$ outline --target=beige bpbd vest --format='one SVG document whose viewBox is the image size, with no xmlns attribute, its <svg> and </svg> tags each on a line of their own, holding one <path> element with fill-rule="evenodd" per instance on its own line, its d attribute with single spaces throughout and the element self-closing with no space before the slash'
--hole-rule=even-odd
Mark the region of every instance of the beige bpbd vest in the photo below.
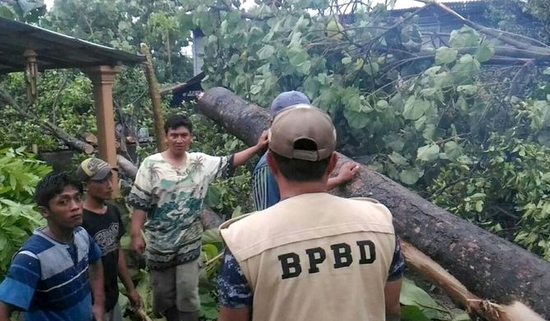
<svg viewBox="0 0 550 321">
<path fill-rule="evenodd" d="M 267 209 L 242 218 L 224 223 L 219 229 L 224 240 L 238 262 L 253 292 L 253 321 L 385 321 L 384 288 L 395 248 L 395 238 L 391 214 L 385 206 L 371 199 L 345 199 L 325 193 L 312 193 L 289 198 Z"/>
</svg>

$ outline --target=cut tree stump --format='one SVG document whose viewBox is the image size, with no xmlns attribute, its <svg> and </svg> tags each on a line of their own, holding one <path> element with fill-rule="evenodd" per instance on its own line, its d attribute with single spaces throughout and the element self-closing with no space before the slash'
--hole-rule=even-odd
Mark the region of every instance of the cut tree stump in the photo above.
<svg viewBox="0 0 550 321">
<path fill-rule="evenodd" d="M 550 320 L 550 263 L 514 244 L 484 230 L 436 206 L 383 175 L 369 169 L 363 165 L 358 174 L 351 182 L 334 190 L 335 194 L 347 197 L 361 196 L 375 198 L 388 207 L 394 215 L 394 225 L 399 236 L 416 247 L 446 269 L 475 295 L 503 304 L 508 304 L 514 301 L 522 302 L 546 318 Z M 218 87 L 208 90 L 198 102 L 198 110 L 250 146 L 256 143 L 259 136 L 269 125 L 269 115 L 267 111 L 242 99 L 227 89 Z M 335 171 L 336 173 L 342 164 L 352 160 L 339 153 L 340 160 Z"/>
</svg>

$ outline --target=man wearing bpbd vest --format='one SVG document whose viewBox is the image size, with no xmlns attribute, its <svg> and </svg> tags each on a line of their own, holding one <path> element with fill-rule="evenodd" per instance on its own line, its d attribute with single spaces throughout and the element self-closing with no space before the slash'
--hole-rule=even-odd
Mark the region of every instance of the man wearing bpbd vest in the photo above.
<svg viewBox="0 0 550 321">
<path fill-rule="evenodd" d="M 276 116 L 270 129 L 267 160 L 279 186 L 282 200 L 270 208 L 226 222 L 219 228 L 227 247 L 219 281 L 220 321 L 299 321 L 303 320 L 330 321 L 337 320 L 392 321 L 399 320 L 399 296 L 404 263 L 392 223 L 392 215 L 385 206 L 372 199 L 360 198 L 348 199 L 334 196 L 326 192 L 326 183 L 337 162 L 335 129 L 329 116 L 318 108 L 308 105 L 296 105 Z"/>
</svg>

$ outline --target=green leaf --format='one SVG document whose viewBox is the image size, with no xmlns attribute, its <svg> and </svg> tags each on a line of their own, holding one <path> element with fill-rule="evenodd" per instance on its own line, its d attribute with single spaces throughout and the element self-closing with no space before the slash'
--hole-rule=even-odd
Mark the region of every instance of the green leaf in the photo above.
<svg viewBox="0 0 550 321">
<path fill-rule="evenodd" d="M 397 165 L 405 166 L 409 165 L 408 160 L 400 154 L 396 152 L 391 153 L 393 154 L 388 155 L 391 161 Z"/>
<path fill-rule="evenodd" d="M 487 61 L 492 58 L 495 52 L 495 51 L 494 47 L 486 43 L 482 43 L 477 50 L 476 55 L 476 59 L 480 62 L 482 63 Z"/>
<path fill-rule="evenodd" d="M 428 320 L 437 318 L 441 320 L 443 316 L 438 311 L 441 307 L 428 293 L 421 288 L 417 286 L 414 282 L 408 279 L 404 278 L 400 295 L 400 304 L 407 306 L 415 306 L 419 308 L 424 316 L 428 317 Z"/>
<path fill-rule="evenodd" d="M 451 320 L 453 321 L 471 321 L 471 319 L 467 313 L 462 313 L 464 314 L 460 314 L 456 316 Z"/>
<path fill-rule="evenodd" d="M 469 27 L 464 27 L 459 30 L 455 30 L 451 32 L 449 43 L 451 47 L 456 49 L 473 48 L 477 47 L 479 43 L 480 39 L 479 34 L 473 29 Z"/>
<path fill-rule="evenodd" d="M 299 71 L 303 74 L 306 75 L 308 75 L 310 73 L 311 65 L 311 61 L 306 61 L 301 64 L 297 66 Z"/>
<path fill-rule="evenodd" d="M 406 101 L 403 113 L 404 118 L 408 120 L 416 120 L 420 118 L 429 107 L 430 103 L 426 100 L 419 98 L 414 97 L 416 96 L 412 96 Z"/>
<path fill-rule="evenodd" d="M 341 63 L 345 65 L 350 64 L 352 60 L 352 58 L 348 56 L 345 57 L 341 59 Z"/>
<path fill-rule="evenodd" d="M 431 321 L 422 311 L 418 306 L 411 306 L 405 305 L 401 307 L 401 319 L 399 320 L 406 321 Z"/>
<path fill-rule="evenodd" d="M 421 147 L 417 149 L 417 159 L 423 161 L 433 161 L 438 159 L 440 150 L 439 146 L 434 143 L 432 143 Z"/>
<path fill-rule="evenodd" d="M 461 149 L 457 143 L 453 141 L 450 141 L 445 143 L 444 148 L 444 152 L 450 160 L 456 160 L 462 153 Z"/>
<path fill-rule="evenodd" d="M 258 85 L 255 84 L 250 87 L 250 94 L 251 94 L 255 95 L 260 93 L 262 89 L 263 88 L 259 85 Z"/>
<path fill-rule="evenodd" d="M 405 144 L 404 140 L 397 134 L 392 133 L 388 135 L 383 137 L 382 139 L 386 145 L 396 152 L 400 152 L 403 148 Z"/>
<path fill-rule="evenodd" d="M 363 70 L 369 75 L 374 77 L 375 76 L 378 74 L 380 67 L 378 63 L 377 62 L 373 62 L 363 66 Z"/>
<path fill-rule="evenodd" d="M 16 14 L 12 7 L 6 4 L 4 4 L 0 3 L 0 17 L 6 18 L 9 19 L 15 19 L 16 15 Z"/>
<path fill-rule="evenodd" d="M 237 206 L 233 211 L 233 214 L 232 212 L 231 218 L 235 218 L 241 216 L 243 214 L 242 211 L 241 206 Z"/>
<path fill-rule="evenodd" d="M 287 52 L 287 54 L 289 58 L 289 62 L 294 66 L 299 66 L 305 62 L 309 57 L 307 53 L 301 47 L 297 46 L 292 46 Z"/>
<path fill-rule="evenodd" d="M 477 85 L 461 85 L 457 87 L 457 92 L 462 94 L 469 95 L 471 95 L 470 96 L 475 94 L 478 92 L 479 88 Z"/>
<path fill-rule="evenodd" d="M 458 63 L 455 64 L 452 69 L 452 73 L 455 83 L 459 84 L 466 80 L 472 79 L 473 75 L 474 77 L 480 69 L 480 63 L 472 56 L 467 54 L 461 57 Z"/>
<path fill-rule="evenodd" d="M 211 244 L 203 244 L 202 247 L 202 251 L 205 256 L 206 256 L 206 260 L 209 260 L 215 257 L 219 254 L 219 250 L 218 249 L 215 245 Z"/>
<path fill-rule="evenodd" d="M 434 140 L 433 139 L 435 134 L 436 128 L 434 124 L 428 123 L 425 127 L 422 133 L 423 138 L 428 141 Z"/>
<path fill-rule="evenodd" d="M 351 109 L 347 108 L 345 108 L 343 113 L 349 126 L 356 129 L 361 129 L 367 126 L 369 122 L 368 113 L 359 111 L 355 111 Z"/>
<path fill-rule="evenodd" d="M 376 105 L 376 109 L 379 111 L 383 111 L 388 109 L 390 107 L 387 101 L 383 100 L 379 100 Z"/>
<path fill-rule="evenodd" d="M 209 229 L 203 232 L 202 239 L 203 244 L 213 244 L 222 243 L 222 241 L 220 233 L 218 228 L 212 228 L 214 229 Z"/>
<path fill-rule="evenodd" d="M 454 49 L 446 47 L 441 47 L 436 50 L 435 61 L 436 65 L 448 64 L 453 62 L 455 61 L 457 57 L 458 51 Z"/>
<path fill-rule="evenodd" d="M 275 52 L 275 48 L 271 45 L 266 45 L 257 52 L 258 57 L 260 60 L 264 60 L 270 58 Z"/>
<path fill-rule="evenodd" d="M 410 168 L 408 169 L 402 170 L 399 174 L 400 181 L 407 185 L 413 185 L 417 182 L 420 177 L 420 174 L 418 169 L 414 168 Z"/>
</svg>

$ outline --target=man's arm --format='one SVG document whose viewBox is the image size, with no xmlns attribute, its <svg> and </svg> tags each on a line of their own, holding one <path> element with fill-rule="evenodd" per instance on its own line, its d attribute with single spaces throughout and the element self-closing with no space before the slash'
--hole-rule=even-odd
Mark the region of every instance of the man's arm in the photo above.
<svg viewBox="0 0 550 321">
<path fill-rule="evenodd" d="M 384 289 L 385 295 L 386 319 L 388 321 L 400 321 L 400 295 L 402 283 L 402 278 L 405 267 L 405 262 L 401 250 L 399 237 L 395 236 L 395 246 L 393 258 L 390 267 L 387 281 Z"/>
<path fill-rule="evenodd" d="M 146 220 L 146 211 L 139 209 L 135 209 L 132 213 L 131 222 L 131 247 L 133 251 L 141 255 L 144 251 L 145 247 L 145 242 L 141 230 Z"/>
<path fill-rule="evenodd" d="M 10 305 L 0 301 L 0 321 L 10 321 L 10 316 L 13 310 L 13 309 Z"/>
<path fill-rule="evenodd" d="M 268 138 L 267 131 L 264 131 L 258 140 L 256 145 L 234 154 L 232 160 L 232 167 L 237 167 L 244 164 L 251 158 L 256 154 L 260 152 L 268 143 Z"/>
<path fill-rule="evenodd" d="M 26 250 L 22 250 L 13 257 L 8 273 L 0 285 L 0 321 L 8 321 L 13 311 L 17 310 L 24 311 L 28 310 L 33 300 L 37 284 L 40 280 L 41 272 L 40 262 L 36 254 Z"/>
<path fill-rule="evenodd" d="M 384 290 L 385 294 L 386 316 L 387 321 L 400 321 L 400 294 L 402 283 L 402 279 L 397 279 L 399 280 L 391 281 L 387 282 Z"/>
<path fill-rule="evenodd" d="M 104 284 L 104 280 L 102 262 L 100 258 L 94 262 L 90 264 L 90 284 L 94 302 L 92 308 L 94 316 L 96 321 L 102 321 L 105 311 L 104 307 L 105 301 Z"/>
<path fill-rule="evenodd" d="M 327 190 L 330 190 L 352 179 L 359 170 L 360 169 L 360 165 L 354 162 L 350 162 L 343 164 L 337 176 L 329 178 L 327 184 Z"/>
<path fill-rule="evenodd" d="M 220 306 L 220 313 L 218 321 L 250 321 L 252 316 L 251 310 L 252 302 L 252 292 L 243 274 L 237 261 L 227 248 L 224 255 L 224 261 L 218 280 L 218 287 Z"/>
<path fill-rule="evenodd" d="M 221 306 L 223 307 L 220 307 L 219 317 L 218 321 L 247 321 L 251 320 L 251 311 L 250 307 L 239 308 L 235 309 L 225 307 Z"/>
<path fill-rule="evenodd" d="M 123 250 L 119 248 L 118 269 L 118 276 L 121 281 L 126 289 L 127 295 L 133 307 L 138 308 L 141 306 L 141 300 L 140 296 L 136 290 L 127 268 Z"/>
</svg>

